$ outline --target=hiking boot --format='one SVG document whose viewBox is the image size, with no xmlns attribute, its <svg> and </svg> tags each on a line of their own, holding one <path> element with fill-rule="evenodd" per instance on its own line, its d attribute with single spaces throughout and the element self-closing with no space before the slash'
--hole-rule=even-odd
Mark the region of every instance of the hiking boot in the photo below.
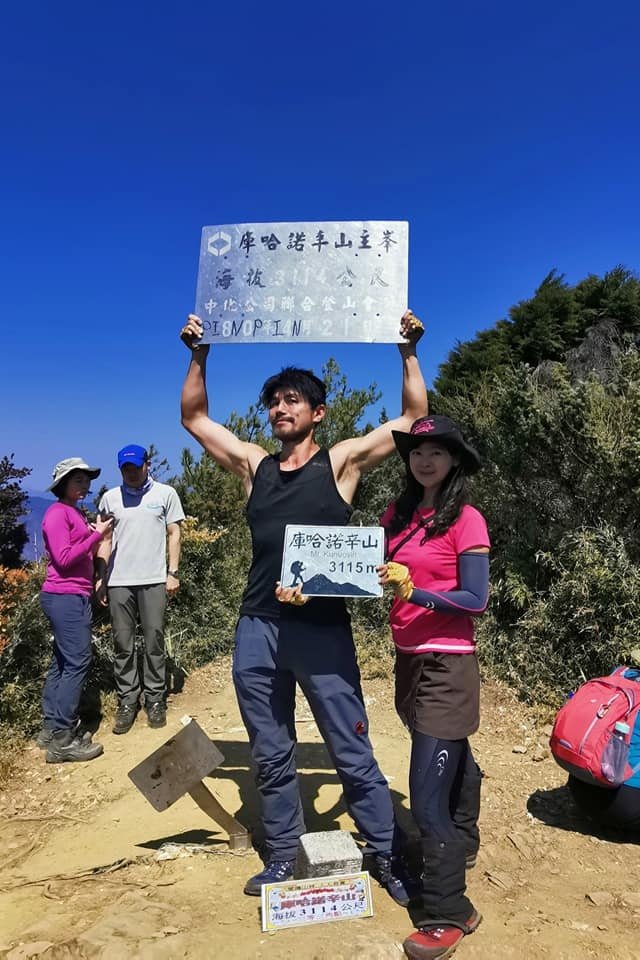
<svg viewBox="0 0 640 960">
<path fill-rule="evenodd" d="M 36 745 L 39 749 L 47 749 L 50 745 L 52 741 L 54 731 L 51 728 L 43 727 L 38 734 L 35 741 Z"/>
<path fill-rule="evenodd" d="M 274 860 L 269 860 L 264 869 L 259 873 L 249 879 L 245 885 L 244 890 L 245 895 L 260 896 L 262 885 L 266 884 L 286 881 L 293 878 L 295 860 L 282 861 Z"/>
<path fill-rule="evenodd" d="M 149 727 L 154 728 L 158 728 L 166 726 L 166 704 L 162 701 L 158 701 L 149 705 L 146 709 Z"/>
<path fill-rule="evenodd" d="M 403 948 L 406 956 L 411 960 L 443 960 L 454 952 L 463 937 L 474 932 L 480 923 L 482 918 L 478 911 L 474 909 L 466 923 L 440 921 L 422 926 L 403 941 Z"/>
<path fill-rule="evenodd" d="M 59 730 L 53 732 L 51 742 L 46 754 L 46 763 L 78 762 L 92 760 L 103 754 L 103 745 L 84 741 L 75 736 L 73 730 Z"/>
<path fill-rule="evenodd" d="M 51 744 L 54 732 L 52 728 L 43 727 L 37 736 L 36 741 L 37 747 L 41 749 L 47 749 Z M 78 720 L 74 731 L 75 737 L 88 744 L 92 739 L 93 733 L 83 726 L 82 722 Z"/>
<path fill-rule="evenodd" d="M 399 858 L 388 854 L 376 854 L 371 857 L 369 871 L 374 878 L 384 887 L 395 902 L 405 907 L 420 894 L 420 890 L 412 888 L 411 882 Z"/>
<path fill-rule="evenodd" d="M 135 720 L 137 712 L 137 705 L 133 704 L 120 704 L 117 711 L 115 721 L 112 730 L 113 734 L 125 734 L 130 730 Z"/>
</svg>

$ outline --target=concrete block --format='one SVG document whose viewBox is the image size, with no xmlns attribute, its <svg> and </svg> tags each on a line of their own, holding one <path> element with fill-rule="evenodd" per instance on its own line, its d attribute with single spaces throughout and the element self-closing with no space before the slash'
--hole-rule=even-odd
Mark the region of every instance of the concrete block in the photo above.
<svg viewBox="0 0 640 960">
<path fill-rule="evenodd" d="M 324 876 L 330 876 L 358 872 L 362 870 L 362 854 L 349 832 L 336 830 L 304 834 L 300 837 L 295 870 L 295 879 L 301 879 Z"/>
</svg>

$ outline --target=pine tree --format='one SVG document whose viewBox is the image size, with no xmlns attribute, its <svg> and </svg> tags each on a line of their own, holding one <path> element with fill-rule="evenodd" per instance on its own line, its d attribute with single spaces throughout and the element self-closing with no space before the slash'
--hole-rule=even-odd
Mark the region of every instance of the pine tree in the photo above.
<svg viewBox="0 0 640 960">
<path fill-rule="evenodd" d="M 21 563 L 21 554 L 28 537 L 23 518 L 26 512 L 27 493 L 21 488 L 20 481 L 31 473 L 31 468 L 20 468 L 15 466 L 12 455 L 3 457 L 0 461 L 0 565 L 7 567 L 19 567 Z"/>
</svg>

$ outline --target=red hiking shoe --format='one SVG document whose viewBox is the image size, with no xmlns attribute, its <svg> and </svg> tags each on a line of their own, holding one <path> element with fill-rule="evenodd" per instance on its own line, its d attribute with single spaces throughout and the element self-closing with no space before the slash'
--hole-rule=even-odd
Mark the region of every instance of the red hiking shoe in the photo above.
<svg viewBox="0 0 640 960">
<path fill-rule="evenodd" d="M 446 921 L 439 925 L 435 922 L 425 925 L 405 939 L 403 946 L 406 956 L 411 960 L 443 960 L 453 954 L 463 937 L 474 932 L 480 924 L 482 918 L 479 912 L 474 910 L 468 922 L 459 924 Z"/>
</svg>

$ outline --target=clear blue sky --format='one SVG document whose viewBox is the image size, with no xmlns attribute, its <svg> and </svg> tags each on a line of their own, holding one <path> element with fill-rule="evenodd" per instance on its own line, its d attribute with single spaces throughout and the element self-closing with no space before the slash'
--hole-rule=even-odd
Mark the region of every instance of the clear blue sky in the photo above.
<svg viewBox="0 0 640 960">
<path fill-rule="evenodd" d="M 0 22 L 0 211 L 0 348 L 1 454 L 14 452 L 17 464 L 34 468 L 26 487 L 42 490 L 55 460 L 79 454 L 104 467 L 106 482 L 116 482 L 115 451 L 126 442 L 155 443 L 177 469 L 180 451 L 190 440 L 179 424 L 178 395 L 188 356 L 176 338 L 183 316 L 193 307 L 200 231 L 204 224 L 278 220 L 409 219 L 411 227 L 410 304 L 428 325 L 421 358 L 429 381 L 454 344 L 491 325 L 556 267 L 574 281 L 620 264 L 640 269 L 638 2 L 434 3 L 327 2 L 318 4 L 177 2 L 92 4 L 35 0 L 28 4 L 4 4 Z M 212 411 L 218 418 L 247 410 L 265 376 L 289 361 L 319 368 L 328 355 L 335 356 L 356 387 L 377 380 L 390 413 L 397 412 L 399 363 L 393 345 L 220 346 L 210 360 Z"/>
</svg>

